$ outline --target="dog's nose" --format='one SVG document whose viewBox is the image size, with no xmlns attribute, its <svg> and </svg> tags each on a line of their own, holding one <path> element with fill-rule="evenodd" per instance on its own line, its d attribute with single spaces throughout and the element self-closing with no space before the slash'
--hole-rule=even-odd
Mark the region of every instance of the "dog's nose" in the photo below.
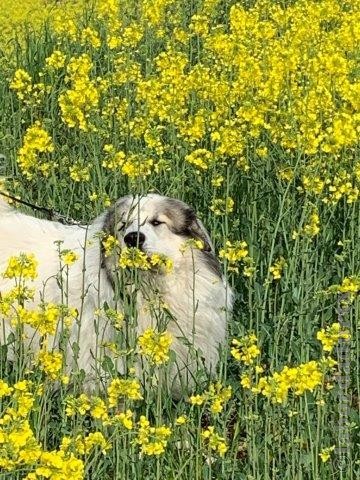
<svg viewBox="0 0 360 480">
<path fill-rule="evenodd" d="M 129 247 L 142 247 L 145 242 L 145 236 L 142 232 L 138 232 L 134 231 L 135 232 L 129 232 L 129 233 L 125 235 L 124 240 L 125 244 Z"/>
</svg>

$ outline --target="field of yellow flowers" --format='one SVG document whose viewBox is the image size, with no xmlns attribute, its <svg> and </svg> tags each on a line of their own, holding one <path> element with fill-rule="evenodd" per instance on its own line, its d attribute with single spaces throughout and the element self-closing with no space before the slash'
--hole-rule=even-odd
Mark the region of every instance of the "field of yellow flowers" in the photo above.
<svg viewBox="0 0 360 480">
<path fill-rule="evenodd" d="M 16 362 L 7 361 L 7 345 L 0 346 L 0 479 L 63 479 L 276 480 L 356 479 L 360 476 L 359 434 L 360 332 L 359 328 L 360 252 L 360 4 L 352 0 L 94 0 L 90 2 L 41 0 L 17 2 L 4 0 L 0 14 L 0 190 L 82 221 L 88 221 L 122 195 L 152 191 L 182 199 L 194 206 L 213 237 L 224 270 L 236 292 L 234 314 L 229 326 L 228 346 L 216 377 L 195 389 L 192 396 L 176 401 L 150 378 L 145 387 L 129 368 L 129 376 L 115 377 L 99 395 L 86 394 L 79 379 L 69 378 L 63 371 L 63 352 L 42 348 L 30 366 L 21 353 L 21 342 Z M 16 314 L 17 321 L 39 328 L 44 337 L 52 334 L 60 318 L 71 323 L 75 314 L 70 307 L 48 304 L 30 314 L 31 282 L 37 273 L 37 261 L 28 253 L 11 258 L 2 274 L 15 286 L 0 295 L 0 323 Z M 170 358 L 171 339 L 167 333 L 148 330 L 137 341 L 139 351 L 160 375 Z M 107 312 L 121 330 L 122 312 Z M 69 254 L 61 260 L 70 268 L 75 259 Z"/>
</svg>

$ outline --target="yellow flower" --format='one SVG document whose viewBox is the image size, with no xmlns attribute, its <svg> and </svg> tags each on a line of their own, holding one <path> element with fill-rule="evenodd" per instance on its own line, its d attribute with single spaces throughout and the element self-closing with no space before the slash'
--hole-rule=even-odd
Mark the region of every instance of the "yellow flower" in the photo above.
<svg viewBox="0 0 360 480">
<path fill-rule="evenodd" d="M 324 352 L 331 352 L 336 344 L 337 344 L 340 338 L 348 341 L 351 337 L 350 333 L 347 329 L 343 329 L 339 323 L 333 323 L 332 325 L 325 328 L 317 332 L 317 339 L 322 342 Z"/>
<path fill-rule="evenodd" d="M 185 157 L 185 160 L 189 163 L 196 166 L 198 169 L 202 170 L 206 170 L 208 169 L 210 164 L 214 161 L 214 157 L 212 153 L 209 151 L 205 149 L 197 149 L 190 154 Z"/>
<path fill-rule="evenodd" d="M 147 254 L 136 248 L 124 248 L 121 252 L 119 258 L 119 266 L 123 269 L 130 267 L 131 268 L 135 268 L 143 270 L 147 270 L 150 268 L 148 260 Z"/>
<path fill-rule="evenodd" d="M 280 372 L 276 372 L 271 376 L 265 377 L 261 377 L 256 385 L 252 386 L 252 382 L 243 382 L 243 388 L 250 388 L 252 392 L 256 394 L 260 393 L 270 399 L 275 403 L 281 403 L 285 402 L 291 390 L 297 396 L 304 394 L 307 391 L 314 391 L 316 387 L 320 386 L 323 382 L 325 373 L 324 369 L 326 366 L 324 362 L 309 361 L 296 367 L 291 367 L 285 366 Z"/>
<path fill-rule="evenodd" d="M 86 166 L 81 166 L 80 164 L 76 164 L 69 167 L 70 178 L 74 181 L 77 182 L 88 182 L 90 179 L 90 170 L 89 166 L 85 165 Z"/>
<path fill-rule="evenodd" d="M 206 429 L 201 432 L 201 437 L 210 450 L 217 453 L 222 457 L 228 449 L 224 438 L 218 435 L 215 431 L 214 426 L 210 426 Z"/>
<path fill-rule="evenodd" d="M 69 250 L 65 250 L 61 252 L 61 259 L 64 265 L 69 266 L 73 265 L 79 258 L 79 255 L 73 251 Z"/>
<path fill-rule="evenodd" d="M 224 405 L 231 397 L 232 393 L 232 389 L 231 386 L 223 387 L 220 382 L 210 385 L 208 390 L 201 395 L 194 395 L 189 398 L 189 402 L 193 405 L 202 405 L 207 401 L 210 405 L 210 411 L 215 414 L 217 414 L 223 411 Z"/>
<path fill-rule="evenodd" d="M 95 30 L 89 27 L 87 27 L 82 30 L 81 35 L 81 44 L 83 45 L 88 44 L 92 46 L 94 48 L 99 48 L 101 45 L 101 41 L 99 35 L 99 33 Z"/>
<path fill-rule="evenodd" d="M 279 257 L 279 259 L 271 266 L 270 266 L 269 270 L 274 280 L 280 280 L 282 276 L 283 272 L 283 269 L 288 265 L 283 257 Z"/>
<path fill-rule="evenodd" d="M 78 57 L 71 58 L 68 64 L 67 69 L 68 79 L 71 83 L 71 87 L 59 96 L 58 100 L 61 111 L 62 120 L 70 128 L 79 128 L 80 130 L 87 131 L 95 127 L 90 123 L 89 118 L 91 114 L 96 108 L 99 102 L 99 94 L 95 80 L 91 80 L 89 75 L 93 65 L 89 56 L 84 53 Z"/>
<path fill-rule="evenodd" d="M 168 332 L 164 332 L 160 333 L 151 328 L 146 329 L 141 336 L 140 334 L 138 339 L 139 351 L 141 355 L 145 356 L 150 363 L 158 365 L 165 363 L 169 360 L 169 355 L 170 347 L 172 343 L 172 337 Z"/>
<path fill-rule="evenodd" d="M 23 253 L 18 256 L 14 256 L 9 258 L 7 267 L 2 277 L 11 279 L 13 278 L 30 279 L 34 280 L 37 276 L 37 269 L 38 263 L 35 258 L 34 254 L 27 254 Z"/>
<path fill-rule="evenodd" d="M 112 448 L 111 445 L 105 438 L 101 432 L 92 432 L 84 438 L 84 448 L 85 452 L 83 452 L 87 454 L 95 447 L 99 447 L 104 455 Z"/>
<path fill-rule="evenodd" d="M 64 67 L 66 59 L 66 54 L 65 54 L 59 50 L 55 50 L 50 56 L 45 59 L 45 62 L 48 67 L 52 69 L 57 70 L 63 67 Z"/>
<path fill-rule="evenodd" d="M 169 258 L 162 254 L 153 253 L 153 254 L 149 256 L 144 252 L 137 248 L 125 248 L 121 250 L 119 257 L 119 265 L 122 269 L 129 268 L 133 268 L 143 270 L 149 270 L 155 268 L 160 272 L 166 273 L 170 273 L 173 269 L 173 261 Z"/>
<path fill-rule="evenodd" d="M 235 263 L 240 260 L 244 258 L 248 255 L 248 247 L 246 242 L 242 241 L 237 241 L 233 243 L 227 240 L 225 248 L 220 250 L 219 255 L 220 258 L 224 258 L 231 263 Z"/>
<path fill-rule="evenodd" d="M 50 136 L 41 126 L 40 122 L 36 121 L 32 126 L 27 129 L 23 141 L 23 145 L 19 150 L 18 158 L 17 160 L 20 168 L 27 178 L 31 179 L 35 173 L 39 172 L 47 177 L 49 175 L 52 165 L 46 161 L 46 154 L 50 153 L 54 151 L 54 146 Z"/>
<path fill-rule="evenodd" d="M 231 353 L 234 358 L 239 361 L 244 363 L 246 365 L 253 365 L 254 361 L 261 353 L 257 342 L 258 342 L 257 338 L 254 334 L 250 334 L 241 338 L 240 340 L 234 339 L 231 342 L 233 346 L 231 349 Z"/>
<path fill-rule="evenodd" d="M 210 210 L 214 212 L 215 215 L 226 215 L 233 212 L 234 202 L 234 201 L 231 197 L 227 197 L 224 199 L 214 199 L 211 205 L 210 206 Z"/>
<path fill-rule="evenodd" d="M 188 248 L 195 248 L 193 249 L 203 250 L 205 245 L 204 246 L 204 242 L 202 240 L 198 239 L 191 238 L 191 239 L 186 240 L 180 248 L 180 250 L 183 254 Z"/>
<path fill-rule="evenodd" d="M 49 352 L 43 349 L 37 354 L 37 361 L 40 367 L 45 373 L 47 375 L 53 380 L 59 379 L 59 377 L 63 367 L 63 354 L 59 352 Z"/>
<path fill-rule="evenodd" d="M 11 394 L 13 390 L 13 388 L 8 385 L 4 380 L 0 379 L 0 398 L 4 396 L 7 396 Z"/>
<path fill-rule="evenodd" d="M 107 391 L 109 398 L 109 407 L 113 407 L 117 405 L 119 398 L 127 398 L 131 400 L 141 400 L 142 396 L 140 392 L 140 384 L 138 380 L 134 379 L 113 379 L 107 389 Z"/>
<path fill-rule="evenodd" d="M 14 90 L 17 94 L 20 99 L 24 98 L 25 94 L 31 92 L 32 88 L 32 79 L 30 75 L 24 70 L 22 69 L 18 69 L 15 73 L 13 79 L 10 84 L 10 88 Z"/>
<path fill-rule="evenodd" d="M 177 417 L 175 421 L 175 424 L 180 426 L 181 425 L 185 425 L 188 421 L 188 417 L 186 415 L 182 415 L 182 416 Z"/>
<path fill-rule="evenodd" d="M 90 403 L 90 413 L 92 417 L 96 419 L 100 419 L 104 421 L 108 419 L 107 407 L 105 403 L 101 398 L 97 397 L 92 397 Z"/>
<path fill-rule="evenodd" d="M 151 426 L 149 421 L 146 417 L 142 415 L 138 423 L 139 427 L 136 441 L 141 447 L 141 453 L 151 456 L 153 455 L 157 456 L 162 454 L 165 450 L 169 438 L 171 434 L 171 430 L 168 426 L 163 425 L 156 427 Z"/>
<path fill-rule="evenodd" d="M 84 415 L 91 410 L 91 400 L 86 394 L 82 394 L 77 398 L 70 394 L 66 399 L 66 406 L 65 411 L 67 416 L 73 416 L 77 413 L 81 415 Z"/>
<path fill-rule="evenodd" d="M 193 405 L 199 405 L 199 406 L 203 404 L 206 398 L 205 395 L 195 395 L 190 397 L 189 402 Z"/>
<path fill-rule="evenodd" d="M 335 445 L 332 446 L 327 448 L 322 449 L 319 455 L 323 463 L 324 463 L 329 460 L 330 456 L 331 456 L 331 452 L 335 450 Z"/>
<path fill-rule="evenodd" d="M 170 273 L 173 269 L 173 263 L 172 259 L 169 258 L 162 254 L 157 254 L 155 253 L 150 256 L 149 260 L 150 264 L 152 267 L 156 267 L 160 270 L 164 271 L 166 273 Z"/>
<path fill-rule="evenodd" d="M 63 317 L 65 326 L 69 326 L 72 321 L 76 316 L 77 312 L 65 306 L 49 303 L 40 305 L 39 310 L 28 310 L 22 306 L 18 306 L 16 314 L 12 319 L 12 324 L 25 324 L 29 325 L 35 329 L 38 330 L 41 335 L 48 335 L 46 334 L 54 335 L 59 322 Z"/>
<path fill-rule="evenodd" d="M 133 415 L 134 416 L 132 411 L 128 409 L 126 412 L 123 412 L 113 415 L 103 422 L 105 426 L 106 425 L 120 425 L 124 427 L 124 428 L 128 430 L 132 430 L 134 425 L 133 419 Z"/>
<path fill-rule="evenodd" d="M 107 235 L 102 241 L 102 244 L 104 248 L 105 254 L 106 257 L 110 256 L 119 246 L 119 242 L 116 237 L 115 237 L 111 235 Z"/>
</svg>

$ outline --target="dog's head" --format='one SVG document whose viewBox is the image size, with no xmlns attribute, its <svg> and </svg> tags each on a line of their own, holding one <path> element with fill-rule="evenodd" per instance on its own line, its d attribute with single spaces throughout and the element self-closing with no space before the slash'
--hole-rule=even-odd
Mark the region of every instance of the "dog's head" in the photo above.
<svg viewBox="0 0 360 480">
<path fill-rule="evenodd" d="M 184 243 L 189 239 L 201 240 L 203 246 L 201 253 L 209 267 L 220 276 L 220 268 L 210 237 L 202 223 L 197 217 L 193 209 L 182 201 L 154 194 L 149 194 L 145 196 L 127 196 L 119 199 L 108 211 L 105 216 L 103 229 L 106 233 L 116 236 L 122 248 L 127 247 L 136 247 L 148 254 L 159 253 L 171 258 L 175 263 L 183 257 L 183 251 Z"/>
</svg>

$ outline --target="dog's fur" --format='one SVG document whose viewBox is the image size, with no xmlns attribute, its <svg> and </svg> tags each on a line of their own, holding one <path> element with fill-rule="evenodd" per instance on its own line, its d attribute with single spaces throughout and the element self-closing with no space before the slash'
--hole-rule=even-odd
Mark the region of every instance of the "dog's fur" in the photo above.
<svg viewBox="0 0 360 480">
<path fill-rule="evenodd" d="M 94 326 L 95 310 L 105 305 L 114 306 L 114 290 L 116 286 L 116 259 L 114 255 L 106 256 L 99 237 L 100 232 L 117 236 L 121 248 L 129 244 L 129 239 L 147 254 L 160 253 L 172 259 L 174 264 L 173 271 L 167 274 L 149 271 L 143 273 L 147 284 L 153 284 L 170 312 L 170 320 L 166 328 L 173 336 L 172 350 L 177 354 L 175 362 L 178 372 L 172 371 L 173 381 L 171 388 L 176 395 L 180 388 L 180 383 L 188 385 L 193 383 L 191 379 L 199 364 L 189 352 L 195 352 L 208 371 L 214 371 L 219 358 L 219 346 L 225 341 L 227 316 L 232 306 L 232 292 L 223 276 L 208 233 L 191 208 L 183 202 L 154 194 L 141 197 L 128 196 L 120 199 L 110 208 L 98 217 L 87 227 L 65 225 L 25 215 L 10 207 L 0 197 L 0 273 L 4 272 L 8 258 L 21 252 L 34 254 L 39 263 L 38 276 L 34 283 L 36 291 L 35 303 L 42 301 L 60 303 L 64 301 L 59 286 L 59 258 L 57 241 L 61 241 L 61 249 L 71 249 L 81 257 L 76 263 L 69 267 L 67 304 L 79 311 L 80 321 L 73 324 L 69 346 L 78 340 L 79 348 L 77 366 L 86 372 L 88 378 L 92 378 L 99 359 L 99 343 Z M 157 324 L 147 307 L 148 297 L 140 288 L 137 293 L 137 334 Z M 112 342 L 115 337 L 109 322 L 99 320 L 99 336 L 105 341 Z M 203 250 L 181 248 L 186 240 L 191 238 L 200 239 L 204 244 Z M 0 327 L 0 341 L 5 344 L 13 328 L 5 320 L 4 328 Z M 0 274 L 0 293 L 9 290 L 14 282 L 6 279 Z M 29 339 L 35 332 L 27 331 Z"/>
</svg>

